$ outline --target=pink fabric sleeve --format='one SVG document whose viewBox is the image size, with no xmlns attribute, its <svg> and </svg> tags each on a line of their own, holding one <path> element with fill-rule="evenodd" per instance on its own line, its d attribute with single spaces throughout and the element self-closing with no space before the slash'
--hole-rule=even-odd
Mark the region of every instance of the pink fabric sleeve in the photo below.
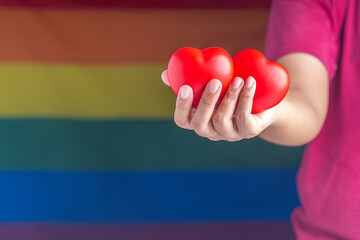
<svg viewBox="0 0 360 240">
<path fill-rule="evenodd" d="M 341 27 L 341 16 L 339 16 L 339 12 L 332 0 L 273 0 L 266 37 L 265 48 L 265 56 L 270 60 L 274 61 L 284 55 L 293 52 L 304 52 L 313 55 L 322 61 L 328 71 L 330 81 L 333 78 L 337 68 L 340 42 L 339 38 Z"/>
</svg>

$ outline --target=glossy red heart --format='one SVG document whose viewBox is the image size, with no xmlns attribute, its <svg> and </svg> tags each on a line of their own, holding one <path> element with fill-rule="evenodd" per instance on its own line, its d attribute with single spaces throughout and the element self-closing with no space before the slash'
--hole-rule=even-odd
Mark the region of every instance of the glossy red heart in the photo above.
<svg viewBox="0 0 360 240">
<path fill-rule="evenodd" d="M 275 106 L 283 100 L 290 86 L 290 79 L 288 71 L 281 64 L 267 60 L 263 54 L 258 51 L 251 49 L 247 49 L 240 52 L 233 57 L 234 69 L 234 77 L 238 76 L 246 80 L 249 76 L 253 76 L 256 81 L 256 90 L 253 102 L 252 113 L 258 113 Z"/>
<path fill-rule="evenodd" d="M 184 85 L 189 85 L 193 90 L 194 94 L 193 103 L 193 107 L 197 107 L 203 92 L 208 82 L 213 79 L 219 79 L 222 83 L 222 88 L 220 98 L 221 99 L 232 79 L 233 75 L 233 65 L 231 56 L 223 49 L 215 47 L 212 47 L 201 50 L 189 47 L 178 49 L 171 57 L 168 66 L 168 70 L 167 72 L 170 85 L 177 96 L 178 94 L 179 88 Z"/>
</svg>

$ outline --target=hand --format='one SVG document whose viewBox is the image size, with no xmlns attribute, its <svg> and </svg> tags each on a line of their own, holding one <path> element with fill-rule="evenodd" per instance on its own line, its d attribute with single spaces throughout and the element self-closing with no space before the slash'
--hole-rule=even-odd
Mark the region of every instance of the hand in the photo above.
<svg viewBox="0 0 360 240">
<path fill-rule="evenodd" d="M 236 76 L 233 80 L 217 109 L 215 109 L 221 90 L 221 81 L 214 79 L 208 83 L 197 108 L 192 110 L 193 92 L 190 86 L 185 85 L 180 88 L 176 104 L 174 116 L 175 123 L 180 127 L 186 129 L 193 130 L 199 135 L 214 141 L 223 140 L 232 142 L 250 138 L 257 136 L 265 129 L 275 121 L 277 106 L 276 106 L 261 113 L 251 114 L 252 105 L 256 87 L 256 82 L 253 77 L 249 77 L 245 82 L 240 78 Z M 166 70 L 162 74 L 162 79 L 165 84 L 169 85 Z"/>
</svg>

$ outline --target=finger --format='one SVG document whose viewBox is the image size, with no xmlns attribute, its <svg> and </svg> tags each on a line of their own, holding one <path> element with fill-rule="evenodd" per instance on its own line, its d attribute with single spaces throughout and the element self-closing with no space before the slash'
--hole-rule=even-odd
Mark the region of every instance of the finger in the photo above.
<svg viewBox="0 0 360 240">
<path fill-rule="evenodd" d="M 245 85 L 242 89 L 241 94 L 240 92 L 239 100 L 237 108 L 235 112 L 236 115 L 238 113 L 251 114 L 253 99 L 255 92 L 256 83 L 254 78 L 250 76 L 247 80 L 246 79 Z"/>
<path fill-rule="evenodd" d="M 191 111 L 190 118 L 191 116 L 191 120 L 192 119 L 196 111 L 196 109 L 194 107 Z"/>
<path fill-rule="evenodd" d="M 162 80 L 166 85 L 170 86 L 170 85 L 167 74 L 167 70 L 164 70 L 161 75 Z"/>
<path fill-rule="evenodd" d="M 240 77 L 235 77 L 232 82 L 230 86 L 227 90 L 217 110 L 212 118 L 212 122 L 216 131 L 221 135 L 231 137 L 229 136 L 234 135 L 235 131 L 233 122 L 232 117 L 233 117 L 237 102 L 238 102 L 239 94 L 243 86 L 244 82 Z"/>
<path fill-rule="evenodd" d="M 190 86 L 184 85 L 179 90 L 177 99 L 176 103 L 176 107 L 174 115 L 174 120 L 177 125 L 182 128 L 188 129 L 192 129 L 190 125 L 192 108 L 193 94 L 192 88 Z"/>
<path fill-rule="evenodd" d="M 207 85 L 203 93 L 199 103 L 196 111 L 191 121 L 191 125 L 194 130 L 201 136 L 215 133 L 214 132 L 214 129 L 210 120 L 213 113 L 215 105 L 219 97 L 221 90 L 221 82 L 216 79 L 212 79 Z"/>
<path fill-rule="evenodd" d="M 251 113 L 256 86 L 256 82 L 254 78 L 250 76 L 245 82 L 244 86 L 240 94 L 237 109 L 236 107 L 235 113 L 236 125 L 241 134 L 245 137 L 249 137 L 248 136 L 253 134 L 255 126 Z"/>
<path fill-rule="evenodd" d="M 239 77 L 235 77 L 232 82 L 230 86 L 227 90 L 219 106 L 215 115 L 219 113 L 220 113 L 226 117 L 227 119 L 231 119 L 231 118 L 234 114 L 236 106 L 238 101 L 239 95 L 244 83 L 243 79 Z"/>
</svg>

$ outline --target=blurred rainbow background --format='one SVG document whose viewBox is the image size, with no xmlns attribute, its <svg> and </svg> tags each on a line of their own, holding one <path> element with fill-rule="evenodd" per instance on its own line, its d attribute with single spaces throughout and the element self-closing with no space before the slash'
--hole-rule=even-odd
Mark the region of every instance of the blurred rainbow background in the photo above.
<svg viewBox="0 0 360 240">
<path fill-rule="evenodd" d="M 296 172 L 304 149 L 277 146 L 258 139 L 247 140 L 235 143 L 213 142 L 201 138 L 192 132 L 177 128 L 172 119 L 176 95 L 159 79 L 172 53 L 184 46 L 200 48 L 215 46 L 225 48 L 232 55 L 245 48 L 264 49 L 264 39 L 271 0 L 223 0 L 172 1 L 160 0 L 63 0 L 0 0 L 0 239 L 19 240 L 72 239 L 103 240 L 122 239 L 191 240 L 270 239 L 295 239 L 290 222 L 291 211 L 299 204 L 295 186 Z"/>
</svg>

